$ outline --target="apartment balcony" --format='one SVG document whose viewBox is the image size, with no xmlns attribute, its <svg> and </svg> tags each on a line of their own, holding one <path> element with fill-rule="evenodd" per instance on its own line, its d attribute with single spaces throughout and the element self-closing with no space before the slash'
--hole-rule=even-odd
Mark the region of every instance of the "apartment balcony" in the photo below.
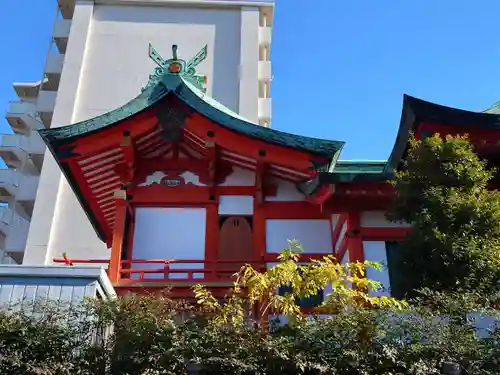
<svg viewBox="0 0 500 375">
<path fill-rule="evenodd" d="M 40 116 L 42 122 L 45 127 L 50 127 L 55 106 L 57 94 L 57 91 L 53 91 L 41 90 L 39 94 L 36 109 Z"/>
<path fill-rule="evenodd" d="M 0 156 L 9 168 L 22 168 L 24 159 L 26 161 L 26 167 L 29 172 L 34 168 L 39 171 L 41 170 L 45 149 L 45 145 L 42 140 L 36 132 L 32 132 L 31 136 L 27 136 L 20 134 L 3 134 L 0 139 Z"/>
<path fill-rule="evenodd" d="M 6 206 L 2 206 L 0 209 L 0 233 L 5 236 L 4 247 L 4 251 L 13 259 L 18 263 L 22 262 L 28 234 L 30 222 Z"/>
<path fill-rule="evenodd" d="M 268 46 L 271 44 L 272 38 L 272 28 L 267 26 L 265 26 L 259 28 L 259 42 L 261 46 Z"/>
<path fill-rule="evenodd" d="M 64 61 L 65 55 L 51 52 L 47 57 L 45 69 L 45 73 L 46 79 L 42 85 L 42 90 L 51 91 L 57 91 L 58 89 Z"/>
<path fill-rule="evenodd" d="M 13 102 L 10 102 L 6 115 L 6 119 L 15 133 L 25 134 L 29 134 L 32 130 L 36 130 L 41 129 L 44 127 L 42 120 L 37 113 L 37 107 L 35 103 L 23 101 L 17 101 Z"/>
<path fill-rule="evenodd" d="M 270 81 L 272 77 L 271 65 L 271 61 L 259 61 L 258 64 L 258 76 L 259 80 L 263 80 Z"/>
<path fill-rule="evenodd" d="M 16 93 L 21 100 L 31 99 L 31 100 L 35 101 L 38 95 L 42 82 L 41 80 L 36 82 L 17 82 L 13 83 L 13 87 Z"/>
<path fill-rule="evenodd" d="M 20 170 L 12 169 L 0 169 L 0 201 L 6 203 L 15 201 L 18 202 L 34 202 L 35 199 L 39 181 L 39 176 L 23 174 Z M 28 208 L 28 212 L 30 211 L 28 206 L 22 208 Z"/>
<path fill-rule="evenodd" d="M 258 101 L 258 113 L 259 121 L 262 120 L 270 120 L 272 115 L 272 100 L 269 98 L 259 98 Z"/>
<path fill-rule="evenodd" d="M 58 6 L 60 11 L 63 18 L 64 19 L 71 19 L 73 15 L 75 7 L 76 0 L 58 0 Z"/>
<path fill-rule="evenodd" d="M 55 22 L 53 34 L 54 41 L 60 54 L 65 54 L 69 37 L 71 25 L 71 19 L 59 19 Z"/>
</svg>

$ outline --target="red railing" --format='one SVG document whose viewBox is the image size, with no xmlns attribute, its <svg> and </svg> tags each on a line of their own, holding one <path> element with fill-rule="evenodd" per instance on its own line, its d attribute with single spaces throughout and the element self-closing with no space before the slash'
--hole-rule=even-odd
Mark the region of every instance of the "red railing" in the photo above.
<svg viewBox="0 0 500 375">
<path fill-rule="evenodd" d="M 234 280 L 234 274 L 239 271 L 244 264 L 248 264 L 256 269 L 261 270 L 266 268 L 266 262 L 262 261 L 220 260 L 180 260 L 176 259 L 164 260 L 121 260 L 119 273 L 120 277 L 119 282 L 206 282 L 228 282 Z M 84 264 L 109 265 L 109 260 L 83 259 L 71 259 L 65 257 L 63 258 L 53 258 L 54 263 L 63 263 L 70 266 L 73 265 Z"/>
</svg>

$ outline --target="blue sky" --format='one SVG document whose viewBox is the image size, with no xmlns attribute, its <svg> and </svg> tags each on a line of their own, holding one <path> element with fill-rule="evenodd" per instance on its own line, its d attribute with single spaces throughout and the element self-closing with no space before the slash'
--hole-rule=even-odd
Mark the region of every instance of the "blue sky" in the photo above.
<svg viewBox="0 0 500 375">
<path fill-rule="evenodd" d="M 277 0 L 273 35 L 272 56 L 274 79 L 272 84 L 273 114 L 272 126 L 277 129 L 312 136 L 347 141 L 341 159 L 364 159 L 383 160 L 387 157 L 392 147 L 400 119 L 402 98 L 405 93 L 442 104 L 470 110 L 482 110 L 500 99 L 500 43 L 498 28 L 499 0 L 407 0 L 403 1 L 385 0 L 317 0 L 313 1 Z M 29 6 L 18 0 L 2 0 L 0 6 L 0 42 L 3 48 L 0 73 L 0 132 L 9 132 L 8 125 L 3 117 L 8 101 L 17 99 L 11 85 L 15 81 L 40 80 L 48 46 L 55 9 L 55 0 L 38 0 L 30 2 Z"/>
</svg>

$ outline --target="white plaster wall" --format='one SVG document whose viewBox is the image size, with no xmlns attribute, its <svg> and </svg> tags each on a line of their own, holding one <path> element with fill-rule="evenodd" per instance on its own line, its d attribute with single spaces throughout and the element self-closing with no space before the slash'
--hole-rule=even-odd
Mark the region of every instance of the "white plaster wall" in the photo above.
<svg viewBox="0 0 500 375">
<path fill-rule="evenodd" d="M 119 5 L 95 5 L 88 45 L 88 50 L 82 74 L 82 85 L 77 108 L 78 117 L 87 118 L 112 110 L 124 104 L 139 94 L 142 87 L 146 85 L 149 76 L 156 64 L 148 58 L 148 45 L 150 42 L 165 60 L 171 57 L 173 44 L 177 44 L 179 57 L 188 60 L 207 45 L 208 49 L 208 58 L 197 67 L 198 73 L 208 75 L 207 93 L 234 111 L 239 112 L 240 23 L 241 19 L 241 10 L 237 8 L 195 8 Z"/>
<path fill-rule="evenodd" d="M 171 259 L 190 260 L 205 259 L 206 208 L 137 208 L 135 213 L 136 217 L 134 232 L 132 258 L 144 260 L 157 259 L 167 260 Z M 203 268 L 203 263 L 183 264 L 172 265 L 171 269 L 192 269 Z M 162 265 L 155 264 L 145 265 L 137 264 L 133 268 L 152 269 L 162 268 Z M 179 279 L 186 278 L 187 274 L 173 274 L 169 277 Z M 164 278 L 159 274 L 149 274 L 146 278 Z M 196 274 L 195 277 L 203 277 L 203 274 Z"/>
<path fill-rule="evenodd" d="M 76 197 L 68 193 L 69 187 L 50 151 L 46 149 L 39 185 L 24 256 L 23 264 L 32 265 L 51 263 L 52 256 L 60 256 L 63 252 L 67 252 L 69 256 L 75 258 L 93 256 L 94 252 L 86 253 L 86 249 L 95 248 L 99 256 L 109 256 L 102 242 L 98 240 L 96 235 L 81 208 L 76 202 Z M 78 119 L 74 115 L 78 92 L 81 82 L 81 74 L 84 60 L 87 49 L 87 43 L 94 7 L 93 1 L 86 1 L 78 0 L 75 7 L 66 54 L 53 116 L 52 127 L 58 127 L 72 123 Z M 60 218 L 61 206 L 74 208 L 72 212 Z M 57 227 L 63 221 L 68 232 Z M 73 237 L 77 231 L 82 231 L 85 235 Z M 83 237 L 83 242 L 77 242 Z"/>
<path fill-rule="evenodd" d="M 220 186 L 255 186 L 255 173 L 238 167 L 234 167 L 232 172 Z"/>
<path fill-rule="evenodd" d="M 188 184 L 190 183 L 197 186 L 207 186 L 199 181 L 199 176 L 189 171 L 187 171 L 183 173 L 180 176 L 184 178 L 186 184 Z"/>
<path fill-rule="evenodd" d="M 219 202 L 218 211 L 219 215 L 253 215 L 254 197 L 250 196 L 219 196 Z"/>
<path fill-rule="evenodd" d="M 304 253 L 318 253 L 333 254 L 330 223 L 329 219 L 321 220 L 288 220 L 268 219 L 266 222 L 266 245 L 268 253 L 278 253 L 289 246 L 288 240 L 297 240 L 304 247 Z"/>
<path fill-rule="evenodd" d="M 377 291 L 370 293 L 377 296 L 390 296 L 390 283 L 389 274 L 387 266 L 387 258 L 386 245 L 384 241 L 363 241 L 364 254 L 365 260 L 377 262 L 382 264 L 382 271 L 379 271 L 372 268 L 368 268 L 366 274 L 367 278 L 373 280 L 380 282 L 382 284 L 383 290 Z"/>
<path fill-rule="evenodd" d="M 258 123 L 258 100 L 255 99 L 259 97 L 258 64 L 252 64 L 247 62 L 255 61 L 259 61 L 259 36 L 260 12 L 258 7 L 244 7 L 241 9 L 240 48 L 239 87 L 239 114 L 247 118 L 255 123 Z"/>
<path fill-rule="evenodd" d="M 381 211 L 363 211 L 360 216 L 361 227 L 406 227 L 410 226 L 406 223 L 392 222 L 388 221 L 385 217 L 385 212 Z"/>
<path fill-rule="evenodd" d="M 301 193 L 300 193 L 294 184 L 288 181 L 283 180 L 279 179 L 271 179 L 271 182 L 277 184 L 277 192 L 276 196 L 270 196 L 265 198 L 266 201 L 305 201 L 305 196 Z"/>
</svg>

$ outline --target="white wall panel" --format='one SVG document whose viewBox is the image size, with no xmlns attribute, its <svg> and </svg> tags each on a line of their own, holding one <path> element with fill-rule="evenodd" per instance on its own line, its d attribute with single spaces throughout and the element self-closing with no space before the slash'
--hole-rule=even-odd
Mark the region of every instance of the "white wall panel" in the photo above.
<svg viewBox="0 0 500 375">
<path fill-rule="evenodd" d="M 250 196 L 219 196 L 219 202 L 218 211 L 219 215 L 253 215 L 254 197 Z"/>
<path fill-rule="evenodd" d="M 266 220 L 266 244 L 268 253 L 278 253 L 288 247 L 288 240 L 298 240 L 303 247 L 305 253 L 319 253 L 332 254 L 332 240 L 331 235 L 330 220 L 274 220 Z"/>
<path fill-rule="evenodd" d="M 201 260 L 205 258 L 206 209 L 202 208 L 137 208 L 135 213 L 136 217 L 135 223 L 133 248 L 132 255 L 133 259 L 162 259 Z M 184 264 L 172 265 L 171 269 L 203 268 L 203 263 L 198 264 Z M 138 265 L 134 268 L 161 268 L 161 265 Z M 185 278 L 187 274 L 172 274 L 170 278 Z M 202 274 L 197 274 L 196 277 L 202 277 Z M 155 277 L 162 278 L 161 274 Z"/>
<path fill-rule="evenodd" d="M 265 198 L 266 201 L 305 201 L 305 196 L 297 190 L 296 186 L 293 183 L 279 179 L 274 179 L 270 182 L 277 184 L 277 192 L 276 196 L 270 196 Z"/>
<path fill-rule="evenodd" d="M 385 290 L 371 293 L 374 295 L 381 296 L 390 296 L 390 285 L 389 274 L 387 266 L 387 258 L 386 245 L 384 241 L 363 241 L 364 254 L 365 260 L 377 262 L 382 264 L 382 271 L 379 271 L 372 268 L 367 268 L 367 278 L 373 280 L 380 282 Z"/>
<path fill-rule="evenodd" d="M 235 167 L 232 172 L 220 186 L 255 186 L 255 173 L 244 169 Z"/>
</svg>

